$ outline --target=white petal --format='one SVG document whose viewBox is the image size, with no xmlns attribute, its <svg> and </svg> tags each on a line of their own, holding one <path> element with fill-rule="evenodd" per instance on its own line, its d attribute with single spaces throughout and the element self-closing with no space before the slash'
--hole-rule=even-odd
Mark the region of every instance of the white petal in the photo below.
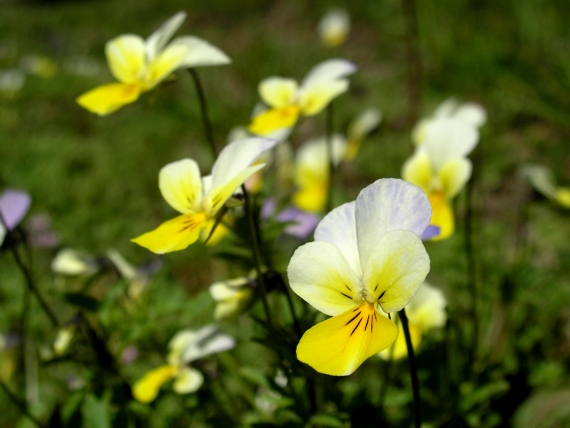
<svg viewBox="0 0 570 428">
<path fill-rule="evenodd" d="M 347 133 L 350 138 L 362 139 L 379 125 L 382 119 L 382 114 L 379 109 L 373 108 L 367 108 L 360 113 L 351 123 L 348 128 Z"/>
<path fill-rule="evenodd" d="M 445 197 L 449 199 L 453 198 L 459 193 L 471 176 L 472 165 L 470 160 L 465 158 L 458 158 L 450 160 L 444 164 L 438 174 Z"/>
<path fill-rule="evenodd" d="M 479 138 L 479 131 L 473 126 L 454 118 L 442 118 L 430 121 L 426 126 L 424 144 L 429 157 L 436 171 L 440 169 L 448 160 L 467 156 L 473 150 L 477 143 Z"/>
<path fill-rule="evenodd" d="M 168 164 L 161 169 L 159 175 L 159 188 L 163 197 L 171 207 L 183 214 L 199 211 L 202 197 L 202 182 L 198 165 L 193 159 L 183 159 Z"/>
<path fill-rule="evenodd" d="M 347 60 L 341 59 L 332 59 L 320 63 L 311 69 L 304 79 L 301 85 L 302 90 L 310 86 L 324 82 L 328 82 L 339 79 L 357 72 L 358 68 L 355 64 Z"/>
<path fill-rule="evenodd" d="M 173 16 L 164 23 L 146 39 L 146 51 L 148 60 L 151 61 L 163 50 L 169 40 L 182 24 L 186 17 L 186 12 L 180 11 Z"/>
<path fill-rule="evenodd" d="M 444 327 L 446 320 L 446 315 L 445 308 L 447 305 L 447 301 L 442 291 L 426 282 L 424 282 L 420 287 L 417 292 L 406 307 L 406 313 L 409 319 L 410 323 L 423 330 L 438 327 Z"/>
<path fill-rule="evenodd" d="M 300 147 L 297 152 L 296 158 L 298 166 L 322 174 L 323 172 L 328 174 L 329 162 L 329 152 L 327 140 L 325 136 L 309 140 Z M 337 133 L 332 136 L 332 153 L 334 166 L 338 166 L 343 157 L 346 145 L 346 138 L 342 135 Z"/>
<path fill-rule="evenodd" d="M 345 40 L 350 29 L 350 18 L 347 12 L 341 9 L 334 9 L 327 12 L 319 22 L 318 31 L 325 45 L 332 47 L 340 45 Z"/>
<path fill-rule="evenodd" d="M 340 80 L 320 81 L 315 81 L 309 85 L 305 85 L 299 92 L 298 99 L 298 103 L 301 113 L 306 116 L 311 116 L 319 113 L 337 96 L 347 91 L 349 86 L 349 81 L 346 79 L 338 79 Z"/>
<path fill-rule="evenodd" d="M 290 285 L 292 290 L 316 309 L 330 316 L 341 314 L 356 305 L 356 301 L 359 297 L 357 293 L 360 288 L 360 281 L 338 248 L 328 242 L 316 241 L 304 245 L 297 249 L 291 259 L 287 271 Z"/>
<path fill-rule="evenodd" d="M 472 125 L 478 128 L 482 126 L 486 123 L 487 119 L 487 114 L 485 109 L 480 105 L 476 103 L 468 102 L 460 105 L 455 112 L 454 117 Z"/>
<path fill-rule="evenodd" d="M 221 50 L 203 39 L 193 36 L 180 36 L 175 39 L 169 44 L 167 48 L 174 46 L 184 46 L 188 48 L 188 53 L 185 58 L 181 61 L 179 67 L 189 67 L 208 66 L 228 64 L 231 63 L 231 59 Z"/>
<path fill-rule="evenodd" d="M 261 99 L 268 105 L 274 108 L 281 108 L 294 104 L 298 88 L 297 82 L 295 79 L 276 77 L 271 77 L 260 82 L 258 89 Z"/>
<path fill-rule="evenodd" d="M 545 196 L 550 198 L 554 198 L 556 194 L 556 182 L 552 170 L 545 166 L 530 164 L 521 167 L 521 174 L 528 179 L 533 187 Z"/>
<path fill-rule="evenodd" d="M 433 118 L 444 118 L 453 116 L 457 109 L 459 105 L 459 101 L 457 99 L 452 97 L 453 98 L 449 98 L 437 106 L 433 114 Z"/>
<path fill-rule="evenodd" d="M 68 248 L 64 248 L 58 252 L 51 264 L 51 267 L 54 272 L 66 275 L 75 275 L 90 274 L 95 272 L 96 268 L 92 260 L 77 251 Z"/>
<path fill-rule="evenodd" d="M 248 138 L 235 141 L 226 146 L 220 153 L 212 168 L 212 189 L 223 185 L 229 182 L 254 163 L 263 153 L 273 148 L 279 141 L 265 138 Z"/>
<path fill-rule="evenodd" d="M 417 186 L 398 179 L 381 179 L 361 191 L 356 200 L 356 209 L 355 207 L 357 238 L 361 266 L 364 271 L 371 255 L 375 250 L 378 242 L 386 232 L 397 229 L 410 231 L 420 236 L 430 223 L 431 215 L 431 205 L 425 193 Z"/>
<path fill-rule="evenodd" d="M 383 311 L 387 313 L 401 310 L 412 298 L 424 280 L 430 268 L 430 260 L 420 238 L 412 232 L 401 230 L 393 230 L 380 237 L 364 270 L 363 279 L 364 284 L 370 296 L 369 300 L 378 300 Z"/>
<path fill-rule="evenodd" d="M 173 384 L 173 389 L 176 393 L 181 394 L 186 394 L 194 392 L 198 390 L 202 386 L 204 379 L 202 373 L 197 370 L 193 368 L 188 367 L 178 372 L 178 373 Z"/>
<path fill-rule="evenodd" d="M 182 353 L 181 360 L 186 363 L 196 360 L 207 355 L 218 353 L 231 349 L 235 347 L 235 338 L 223 333 L 218 329 L 210 324 L 197 331 L 192 341 Z"/>
<path fill-rule="evenodd" d="M 136 276 L 137 272 L 135 267 L 128 262 L 116 249 L 112 249 L 107 252 L 107 256 L 112 262 L 123 277 L 128 280 L 134 280 Z"/>
<path fill-rule="evenodd" d="M 215 282 L 209 287 L 209 291 L 211 296 L 213 300 L 218 301 L 229 299 L 234 297 L 241 292 L 243 287 L 250 283 L 249 279 L 245 277 L 238 278 L 232 279 L 231 280 Z"/>
<path fill-rule="evenodd" d="M 315 241 L 322 241 L 330 243 L 339 249 L 353 271 L 358 277 L 362 277 L 362 273 L 358 251 L 356 231 L 355 208 L 355 202 L 350 202 L 336 208 L 325 216 L 318 225 L 314 233 Z"/>
</svg>

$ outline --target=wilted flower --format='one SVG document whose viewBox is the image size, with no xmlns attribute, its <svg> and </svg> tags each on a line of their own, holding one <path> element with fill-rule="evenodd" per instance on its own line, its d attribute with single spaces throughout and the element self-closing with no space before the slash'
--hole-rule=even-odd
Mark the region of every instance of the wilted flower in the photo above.
<svg viewBox="0 0 570 428">
<path fill-rule="evenodd" d="M 454 232 L 455 224 L 453 211 L 450 202 L 460 191 L 471 176 L 472 164 L 466 157 L 477 144 L 479 137 L 477 129 L 471 125 L 454 118 L 442 118 L 428 122 L 426 126 L 424 140 L 422 144 L 416 148 L 415 153 L 405 162 L 402 172 L 402 178 L 420 187 L 429 197 L 433 211 L 431 224 L 440 228 L 440 234 L 432 239 L 444 239 L 448 237 Z"/>
<path fill-rule="evenodd" d="M 552 170 L 545 166 L 539 165 L 526 165 L 521 168 L 521 174 L 528 179 L 532 186 L 543 195 L 559 204 L 562 208 L 570 208 L 570 187 L 565 187 L 557 186 Z"/>
<path fill-rule="evenodd" d="M 299 116 L 313 116 L 322 111 L 334 98 L 348 90 L 349 82 L 345 77 L 357 71 L 356 65 L 349 61 L 341 59 L 331 59 L 323 62 L 314 67 L 307 75 L 299 87 L 296 80 L 289 78 L 273 77 L 263 80 L 259 85 L 260 98 L 270 107 L 255 116 L 248 130 L 257 135 L 268 136 L 281 129 L 293 127 L 297 121 Z"/>
<path fill-rule="evenodd" d="M 203 383 L 204 379 L 200 371 L 188 366 L 191 362 L 208 355 L 217 353 L 232 349 L 235 345 L 235 341 L 232 337 L 221 332 L 215 326 L 209 325 L 196 331 L 188 329 L 178 332 L 171 340 L 168 345 L 169 351 L 167 358 L 167 364 L 152 370 L 145 374 L 133 387 L 133 394 L 136 400 L 144 403 L 148 403 L 154 400 L 158 394 L 160 387 L 169 380 L 174 379 L 173 390 L 179 394 L 186 394 L 198 390 Z"/>
<path fill-rule="evenodd" d="M 145 41 L 140 36 L 131 34 L 122 35 L 108 42 L 105 51 L 111 72 L 119 82 L 100 86 L 80 96 L 76 101 L 82 106 L 92 112 L 101 115 L 107 115 L 127 104 L 136 101 L 141 93 L 151 90 L 178 69 L 212 65 L 228 64 L 230 60 L 225 53 L 201 39 L 193 36 L 180 36 L 168 43 L 168 41 L 180 26 L 186 17 L 186 13 L 180 11 L 167 21 Z"/>
<path fill-rule="evenodd" d="M 398 334 L 398 327 L 382 313 L 398 312 L 410 301 L 428 273 L 430 261 L 419 237 L 430 223 L 431 210 L 427 196 L 417 187 L 398 179 L 381 179 L 362 190 L 355 202 L 345 204 L 333 210 L 320 222 L 315 232 L 315 241 L 304 245 L 296 250 L 288 267 L 289 282 L 293 291 L 318 310 L 333 317 L 306 331 L 297 347 L 297 358 L 322 373 L 339 376 L 351 374 L 369 357 L 392 345 Z"/>
<path fill-rule="evenodd" d="M 443 327 L 447 318 L 445 310 L 447 303 L 446 299 L 442 291 L 426 282 L 424 282 L 406 307 L 406 313 L 409 323 L 409 329 L 413 348 L 417 349 L 421 341 L 423 335 L 427 333 L 431 329 Z M 384 350 L 379 353 L 382 358 L 387 359 L 391 358 L 398 359 L 407 356 L 407 348 L 402 325 L 398 318 L 399 335 L 397 339 L 391 347 Z"/>
<path fill-rule="evenodd" d="M 255 297 L 255 290 L 254 286 L 256 274 L 253 272 L 247 277 L 242 277 L 224 281 L 218 281 L 210 285 L 209 291 L 212 298 L 216 303 L 214 315 L 214 319 L 218 320 L 235 318 L 245 311 L 251 304 Z"/>
<path fill-rule="evenodd" d="M 117 250 L 112 249 L 107 252 L 107 256 L 118 270 L 121 275 L 128 283 L 128 294 L 131 299 L 136 300 L 140 298 L 141 293 L 145 290 L 149 283 L 151 278 L 160 268 L 163 264 L 161 260 L 155 260 L 149 263 L 146 263 L 138 267 L 136 267 L 129 263 Z"/>
<path fill-rule="evenodd" d="M 167 165 L 161 169 L 159 176 L 159 189 L 169 205 L 183 214 L 164 223 L 157 228 L 134 239 L 132 241 L 156 253 L 164 253 L 184 249 L 199 239 L 201 231 L 205 229 L 208 236 L 215 223 L 217 214 L 236 190 L 249 177 L 265 165 L 261 164 L 253 166 L 254 162 L 265 152 L 273 147 L 279 141 L 261 138 L 251 138 L 232 142 L 222 150 L 213 166 L 211 175 L 200 177 L 199 167 L 195 161 L 187 158 Z"/>
<path fill-rule="evenodd" d="M 55 340 L 53 344 L 53 348 L 54 352 L 58 357 L 66 353 L 73 339 L 77 327 L 73 324 L 59 330 Z"/>
<path fill-rule="evenodd" d="M 377 108 L 368 108 L 364 110 L 349 124 L 347 132 L 347 144 L 345 149 L 344 158 L 346 160 L 352 160 L 356 155 L 364 138 L 380 124 L 382 119 L 382 114 Z"/>
<path fill-rule="evenodd" d="M 297 152 L 294 170 L 294 184 L 296 188 L 292 201 L 294 205 L 307 212 L 318 213 L 322 211 L 325 207 L 327 200 L 330 177 L 330 170 L 329 149 L 327 140 L 325 136 L 308 141 L 299 148 Z M 346 144 L 346 139 L 340 134 L 334 134 L 332 137 L 332 157 L 333 163 L 336 167 L 344 156 Z"/>
<path fill-rule="evenodd" d="M 350 28 L 350 18 L 347 12 L 341 9 L 332 9 L 325 14 L 319 23 L 318 30 L 321 39 L 326 46 L 331 47 L 335 47 L 343 43 L 347 38 Z"/>
<path fill-rule="evenodd" d="M 0 221 L 0 246 L 3 242 L 7 231 L 12 230 L 17 226 L 24 217 L 28 211 L 31 203 L 30 195 L 22 191 L 10 190 L 5 190 L 0 196 L 0 216 L 2 217 L 2 221 Z"/>
</svg>

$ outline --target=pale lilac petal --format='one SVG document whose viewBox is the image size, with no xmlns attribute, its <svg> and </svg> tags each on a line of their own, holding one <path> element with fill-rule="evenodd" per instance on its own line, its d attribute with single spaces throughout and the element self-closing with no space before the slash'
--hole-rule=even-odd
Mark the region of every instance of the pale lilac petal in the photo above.
<svg viewBox="0 0 570 428">
<path fill-rule="evenodd" d="M 319 217 L 312 213 L 305 212 L 294 207 L 289 207 L 280 212 L 276 219 L 281 222 L 296 222 L 288 226 L 284 230 L 284 232 L 300 239 L 306 239 L 315 229 L 319 221 Z"/>
<path fill-rule="evenodd" d="M 275 200 L 273 198 L 269 198 L 264 201 L 260 211 L 260 216 L 262 220 L 267 220 L 272 217 L 272 216 L 275 212 L 276 206 Z"/>
<path fill-rule="evenodd" d="M 22 191 L 10 190 L 5 190 L 0 197 L 0 211 L 7 228 L 10 230 L 17 226 L 26 214 L 28 212 L 31 202 L 30 195 Z"/>
<path fill-rule="evenodd" d="M 363 271 L 369 259 L 383 234 L 392 230 L 407 230 L 421 236 L 431 221 L 431 205 L 426 195 L 419 187 L 399 179 L 381 179 L 361 191 L 356 200 L 355 216 L 358 251 Z"/>
<path fill-rule="evenodd" d="M 420 237 L 422 241 L 425 241 L 437 236 L 440 234 L 440 227 L 433 225 L 429 225 Z"/>
</svg>

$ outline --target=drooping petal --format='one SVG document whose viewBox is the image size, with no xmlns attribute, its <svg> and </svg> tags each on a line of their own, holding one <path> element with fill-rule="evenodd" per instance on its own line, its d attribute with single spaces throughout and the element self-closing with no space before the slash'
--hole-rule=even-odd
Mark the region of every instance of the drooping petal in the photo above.
<svg viewBox="0 0 570 428">
<path fill-rule="evenodd" d="M 430 191 L 430 189 L 433 177 L 433 172 L 429 158 L 424 150 L 417 150 L 412 156 L 405 161 L 402 170 L 402 178 L 407 181 L 421 188 L 426 193 Z"/>
<path fill-rule="evenodd" d="M 194 392 L 198 390 L 202 385 L 204 381 L 204 378 L 201 372 L 193 368 L 189 367 L 179 371 L 173 384 L 173 389 L 176 393 L 181 394 L 186 394 Z"/>
<path fill-rule="evenodd" d="M 261 99 L 269 106 L 277 109 L 293 105 L 295 101 L 298 85 L 296 80 L 291 78 L 271 77 L 261 81 L 258 88 Z"/>
<path fill-rule="evenodd" d="M 381 179 L 361 191 L 356 200 L 355 214 L 356 218 L 357 241 L 362 269 L 364 271 L 372 254 L 376 250 L 378 242 L 384 233 L 398 229 L 410 231 L 420 236 L 430 223 L 431 209 L 429 201 L 425 193 L 417 186 L 398 179 Z"/>
<path fill-rule="evenodd" d="M 75 250 L 67 248 L 62 248 L 57 254 L 51 264 L 51 269 L 57 273 L 67 275 L 89 275 L 94 273 L 97 271 L 98 267 L 94 260 Z"/>
<path fill-rule="evenodd" d="M 293 255 L 288 266 L 287 271 L 290 285 L 292 290 L 316 309 L 328 315 L 334 316 L 344 312 L 356 304 L 356 300 L 360 298 L 358 292 L 361 283 L 338 248 L 328 242 L 316 241 L 304 245 L 297 249 Z"/>
<path fill-rule="evenodd" d="M 183 67 L 185 59 L 189 54 L 189 49 L 187 45 L 172 42 L 148 65 L 148 72 L 145 78 L 145 84 L 147 90 L 152 88 L 170 75 L 179 68 Z"/>
<path fill-rule="evenodd" d="M 381 123 L 382 117 L 382 113 L 376 108 L 367 108 L 360 113 L 349 125 L 347 132 L 349 138 L 354 138 L 360 140 L 362 139 L 377 127 Z"/>
<path fill-rule="evenodd" d="M 299 114 L 299 108 L 296 106 L 290 106 L 281 108 L 266 110 L 254 117 L 251 124 L 246 128 L 253 134 L 263 136 L 273 136 L 276 132 L 293 127 L 297 121 Z"/>
<path fill-rule="evenodd" d="M 435 170 L 438 171 L 448 160 L 452 159 L 465 157 L 473 150 L 477 143 L 479 138 L 479 133 L 477 128 L 458 119 L 452 118 L 442 118 L 432 120 L 426 125 L 425 134 L 424 146 Z"/>
<path fill-rule="evenodd" d="M 186 12 L 180 11 L 174 15 L 165 22 L 146 39 L 146 51 L 148 60 L 152 62 L 156 57 L 164 48 L 173 35 L 179 28 L 186 17 Z"/>
<path fill-rule="evenodd" d="M 202 182 L 198 165 L 194 160 L 188 158 L 173 162 L 168 164 L 161 169 L 159 175 L 159 188 L 163 197 L 171 207 L 183 214 L 199 211 L 202 197 Z"/>
<path fill-rule="evenodd" d="M 537 190 L 545 196 L 549 198 L 554 198 L 556 193 L 556 183 L 554 175 L 551 169 L 543 165 L 531 164 L 521 166 L 521 175 L 530 181 L 531 185 Z"/>
<path fill-rule="evenodd" d="M 154 230 L 131 240 L 133 242 L 144 247 L 157 254 L 163 254 L 169 252 L 182 250 L 198 240 L 201 230 L 208 227 L 208 222 L 214 221 L 208 219 L 205 213 L 201 212 L 192 214 L 185 214 L 165 222 Z"/>
<path fill-rule="evenodd" d="M 235 179 L 241 173 L 253 164 L 261 155 L 275 146 L 278 142 L 278 140 L 263 138 L 245 138 L 247 139 L 237 140 L 227 145 L 220 153 L 212 168 L 212 189 L 226 184 Z"/>
<path fill-rule="evenodd" d="M 358 277 L 362 277 L 362 271 L 358 251 L 356 231 L 355 206 L 355 202 L 350 202 L 337 207 L 325 216 L 318 225 L 314 234 L 315 241 L 323 241 L 332 244 L 339 249 L 353 271 Z"/>
<path fill-rule="evenodd" d="M 31 202 L 31 198 L 29 194 L 23 191 L 11 190 L 5 190 L 0 196 L 0 211 L 4 225 L 10 230 L 16 227 L 24 217 L 30 208 Z"/>
<path fill-rule="evenodd" d="M 368 301 L 378 301 L 381 308 L 386 313 L 399 311 L 409 302 L 423 282 L 430 268 L 430 260 L 420 238 L 412 232 L 403 230 L 392 230 L 381 236 L 363 272 L 363 282 L 366 288 L 368 296 Z"/>
<path fill-rule="evenodd" d="M 188 363 L 208 355 L 218 353 L 235 348 L 235 339 L 232 337 L 220 331 L 219 329 L 212 325 L 208 325 L 196 331 L 192 340 L 184 350 L 181 355 L 181 359 L 184 363 Z"/>
<path fill-rule="evenodd" d="M 349 84 L 348 79 L 340 79 L 342 80 L 337 80 L 321 82 L 316 81 L 308 85 L 303 86 L 299 93 L 299 99 L 298 104 L 301 114 L 308 116 L 316 115 L 322 111 L 334 98 L 348 90 Z"/>
<path fill-rule="evenodd" d="M 452 235 L 455 227 L 454 214 L 449 202 L 441 192 L 436 192 L 429 195 L 429 199 L 432 207 L 432 218 L 430 224 L 439 227 L 440 231 L 440 234 L 431 239 L 433 241 L 445 239 Z"/>
<path fill-rule="evenodd" d="M 160 387 L 166 382 L 174 377 L 178 370 L 177 366 L 165 365 L 157 368 L 147 373 L 139 380 L 135 384 L 132 389 L 133 395 L 136 400 L 143 403 L 150 403 L 157 397 Z"/>
<path fill-rule="evenodd" d="M 178 46 L 184 46 L 187 50 L 187 55 L 180 64 L 179 67 L 188 67 L 210 66 L 227 64 L 231 63 L 231 59 L 221 50 L 203 39 L 193 36 L 181 36 L 174 39 L 170 45 L 167 48 Z"/>
<path fill-rule="evenodd" d="M 358 68 L 355 63 L 342 59 L 332 59 L 321 62 L 311 69 L 305 77 L 301 85 L 301 89 L 306 89 L 311 86 L 326 82 L 331 82 L 343 78 L 356 72 Z"/>
<path fill-rule="evenodd" d="M 469 179 L 471 175 L 472 166 L 471 161 L 465 158 L 456 158 L 445 163 L 439 171 L 439 179 L 442 185 L 442 190 L 446 199 L 451 199 L 459 193 Z"/>
<path fill-rule="evenodd" d="M 134 84 L 114 83 L 110 84 L 104 85 L 95 88 L 85 93 L 76 99 L 77 103 L 91 112 L 102 116 L 107 115 L 119 109 L 125 105 L 133 102 L 137 100 L 141 92 L 139 86 Z"/>
<path fill-rule="evenodd" d="M 107 256 L 119 272 L 122 277 L 130 281 L 135 280 L 137 273 L 137 269 L 126 260 L 118 251 L 114 249 L 107 250 Z"/>
<path fill-rule="evenodd" d="M 359 306 L 354 307 L 330 319 L 320 323 L 308 330 L 303 336 L 297 347 L 297 356 L 299 360 L 309 365 L 319 372 L 330 375 L 343 376 L 353 373 L 366 359 L 391 345 L 396 339 L 398 335 L 398 329 L 394 323 L 378 313 L 371 304 L 365 303 Z"/>
<path fill-rule="evenodd" d="M 111 72 L 120 82 L 133 84 L 139 82 L 144 76 L 146 65 L 146 61 L 145 57 L 146 51 L 145 41 L 139 36 L 130 34 L 126 34 L 115 38 L 106 43 L 105 51 Z"/>
</svg>

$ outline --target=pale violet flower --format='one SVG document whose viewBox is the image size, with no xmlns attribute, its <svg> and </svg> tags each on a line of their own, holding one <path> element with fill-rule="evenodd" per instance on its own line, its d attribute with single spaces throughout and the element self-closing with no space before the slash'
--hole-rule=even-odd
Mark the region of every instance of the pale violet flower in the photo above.
<svg viewBox="0 0 570 428">
<path fill-rule="evenodd" d="M 0 245 L 2 245 L 7 232 L 15 228 L 25 216 L 30 208 L 31 200 L 30 196 L 26 192 L 14 190 L 5 190 L 0 196 L 0 214 L 2 217 L 2 221 L 0 221 Z"/>
</svg>

